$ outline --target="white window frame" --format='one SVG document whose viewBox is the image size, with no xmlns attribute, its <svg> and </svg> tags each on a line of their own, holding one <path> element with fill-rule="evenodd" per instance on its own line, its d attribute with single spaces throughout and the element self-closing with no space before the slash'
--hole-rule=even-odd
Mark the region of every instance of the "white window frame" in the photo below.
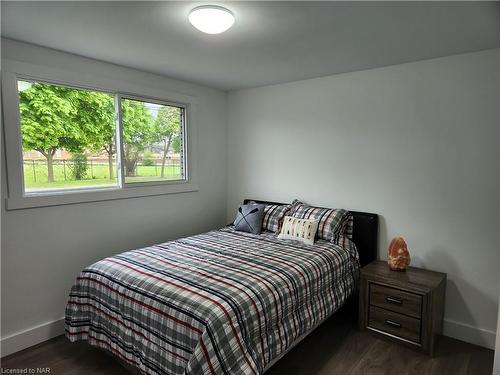
<svg viewBox="0 0 500 375">
<path fill-rule="evenodd" d="M 10 210 L 91 202 L 197 191 L 197 145 L 196 116 L 197 100 L 193 97 L 152 87 L 147 87 L 130 82 L 119 81 L 93 75 L 84 75 L 65 70 L 2 58 L 2 105 L 8 192 L 5 207 Z M 183 180 L 140 182 L 124 182 L 123 167 L 120 162 L 121 158 L 117 155 L 118 186 L 108 187 L 90 187 L 70 189 L 56 189 L 44 192 L 24 192 L 22 140 L 19 116 L 19 100 L 17 81 L 22 79 L 84 89 L 98 91 L 115 95 L 119 105 L 121 98 L 125 98 L 167 105 L 174 105 L 184 108 L 183 140 L 184 154 L 184 172 L 185 176 Z M 121 138 L 121 121 L 117 117 L 117 153 L 123 153 Z M 117 106 L 117 112 L 121 117 L 121 105 Z"/>
</svg>

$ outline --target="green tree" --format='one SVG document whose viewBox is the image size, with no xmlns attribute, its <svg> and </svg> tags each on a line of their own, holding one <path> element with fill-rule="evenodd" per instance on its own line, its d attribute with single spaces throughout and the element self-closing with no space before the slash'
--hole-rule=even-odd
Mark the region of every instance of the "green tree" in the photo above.
<svg viewBox="0 0 500 375">
<path fill-rule="evenodd" d="M 35 150 L 41 153 L 47 160 L 48 176 L 48 182 L 54 181 L 53 158 L 56 151 L 61 148 L 74 152 L 81 152 L 85 137 L 80 126 L 73 121 L 76 110 L 73 104 L 75 99 L 75 90 L 68 88 L 40 83 L 33 83 L 30 88 L 20 91 L 20 118 L 23 146 L 24 150 Z"/>
<path fill-rule="evenodd" d="M 88 168 L 87 157 L 84 153 L 77 153 L 73 154 L 71 159 L 72 163 L 69 166 L 70 172 L 72 177 L 76 180 L 80 180 L 84 179 L 87 173 Z"/>
<path fill-rule="evenodd" d="M 98 92 L 88 91 L 79 91 L 75 104 L 77 108 L 75 119 L 83 130 L 84 137 L 83 144 L 94 151 L 105 151 L 108 157 L 108 169 L 109 179 L 114 179 L 113 166 L 114 168 L 113 157 L 116 152 L 115 141 L 115 117 L 114 98 L 112 95 Z"/>
<path fill-rule="evenodd" d="M 181 145 L 181 137 L 179 136 L 177 137 L 175 137 L 172 141 L 172 148 L 175 153 L 180 153 Z"/>
<path fill-rule="evenodd" d="M 124 149 L 125 177 L 131 177 L 135 176 L 137 163 L 146 146 L 155 142 L 157 138 L 154 118 L 146 107 L 144 102 L 127 99 L 123 99 L 121 104 L 122 108 L 123 137 Z"/>
<path fill-rule="evenodd" d="M 176 146 L 180 145 L 179 141 L 180 137 L 180 114 L 181 109 L 176 107 L 166 106 L 162 106 L 159 110 L 155 122 L 155 133 L 159 141 L 163 142 L 163 148 L 161 170 L 160 178 L 164 177 L 165 164 L 167 155 L 171 146 Z"/>
</svg>

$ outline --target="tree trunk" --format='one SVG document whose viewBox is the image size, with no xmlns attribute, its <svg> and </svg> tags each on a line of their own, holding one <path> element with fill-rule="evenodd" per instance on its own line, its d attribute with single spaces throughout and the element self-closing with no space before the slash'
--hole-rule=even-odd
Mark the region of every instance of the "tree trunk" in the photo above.
<svg viewBox="0 0 500 375">
<path fill-rule="evenodd" d="M 131 147 L 127 145 L 125 145 L 124 154 L 125 172 L 125 176 L 128 177 L 135 177 L 136 166 L 138 158 L 138 153 L 131 149 Z"/>
<path fill-rule="evenodd" d="M 113 179 L 113 155 L 114 151 L 113 150 L 113 144 L 109 144 L 107 149 L 106 150 L 108 154 L 108 163 L 109 175 L 109 179 Z"/>
<path fill-rule="evenodd" d="M 163 155 L 162 159 L 161 172 L 160 177 L 163 178 L 164 178 L 164 173 L 166 158 L 167 154 L 169 150 L 172 138 L 172 135 L 169 135 L 168 140 L 168 142 L 166 138 L 165 141 L 165 143 Z"/>
<path fill-rule="evenodd" d="M 125 162 L 125 173 L 126 177 L 135 177 L 136 173 L 135 174 L 136 170 L 137 159 L 135 158 L 131 159 L 126 159 Z"/>
<path fill-rule="evenodd" d="M 54 153 L 50 151 L 49 152 L 45 154 L 45 156 L 47 160 L 47 166 L 48 178 L 48 182 L 54 182 L 53 160 L 53 157 Z"/>
<path fill-rule="evenodd" d="M 125 156 L 124 160 L 125 164 L 125 177 L 136 177 L 137 162 L 139 161 L 139 151 L 138 151 L 132 146 L 125 145 Z"/>
</svg>

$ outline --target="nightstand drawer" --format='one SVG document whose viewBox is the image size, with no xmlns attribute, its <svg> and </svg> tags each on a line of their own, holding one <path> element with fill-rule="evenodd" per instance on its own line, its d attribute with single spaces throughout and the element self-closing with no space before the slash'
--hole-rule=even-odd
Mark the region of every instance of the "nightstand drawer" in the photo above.
<svg viewBox="0 0 500 375">
<path fill-rule="evenodd" d="M 368 326 L 375 329 L 416 343 L 420 343 L 420 326 L 421 321 L 417 319 L 373 306 L 371 306 L 369 310 L 369 317 Z"/>
<path fill-rule="evenodd" d="M 388 287 L 374 283 L 370 283 L 370 305 L 376 306 L 413 317 L 421 319 L 422 299 L 420 295 Z"/>
</svg>

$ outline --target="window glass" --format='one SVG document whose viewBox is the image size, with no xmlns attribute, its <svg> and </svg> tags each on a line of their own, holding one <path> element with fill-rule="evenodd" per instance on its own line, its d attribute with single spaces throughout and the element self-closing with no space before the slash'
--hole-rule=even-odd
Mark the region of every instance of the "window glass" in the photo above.
<svg viewBox="0 0 500 375">
<path fill-rule="evenodd" d="M 23 80 L 18 82 L 18 89 L 23 155 L 23 166 L 24 188 L 26 194 L 55 190 L 110 187 L 118 185 L 115 136 L 116 130 L 114 96 L 106 93 L 32 81 Z"/>
<path fill-rule="evenodd" d="M 183 131 L 184 127 L 184 108 L 132 99 L 122 99 L 121 104 L 122 113 L 123 161 L 123 169 L 125 183 L 149 182 L 171 180 L 185 180 L 184 163 Z"/>
</svg>

